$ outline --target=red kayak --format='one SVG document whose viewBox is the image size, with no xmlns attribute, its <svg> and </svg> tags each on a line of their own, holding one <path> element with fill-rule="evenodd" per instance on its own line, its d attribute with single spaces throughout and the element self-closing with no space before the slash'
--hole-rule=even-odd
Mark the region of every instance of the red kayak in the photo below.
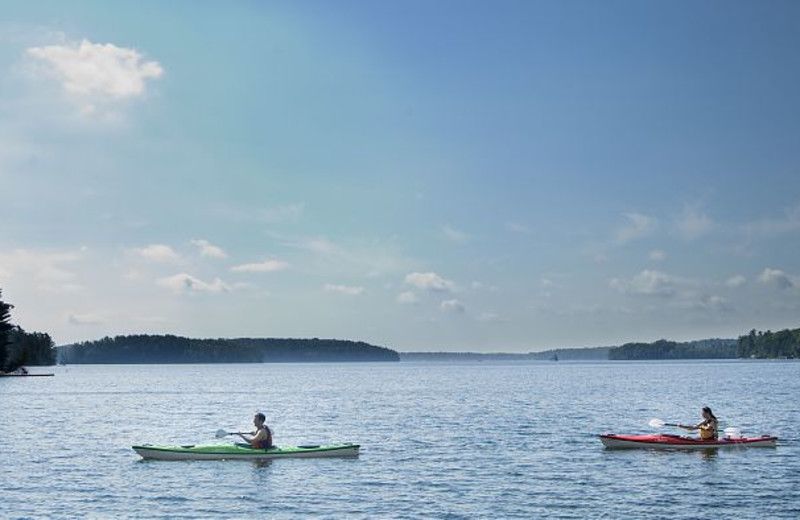
<svg viewBox="0 0 800 520">
<path fill-rule="evenodd" d="M 746 437 L 713 439 L 702 440 L 702 439 L 672 435 L 626 435 L 606 434 L 599 437 L 606 448 L 617 449 L 635 449 L 639 448 L 650 449 L 701 449 L 735 447 L 776 447 L 777 436 L 767 436 L 747 438 Z"/>
</svg>

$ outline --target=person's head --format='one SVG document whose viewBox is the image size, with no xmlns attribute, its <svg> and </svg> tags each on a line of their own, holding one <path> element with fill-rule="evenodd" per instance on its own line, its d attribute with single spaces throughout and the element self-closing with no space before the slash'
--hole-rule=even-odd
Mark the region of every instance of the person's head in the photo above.
<svg viewBox="0 0 800 520">
<path fill-rule="evenodd" d="M 702 414 L 705 419 L 710 419 L 717 420 L 709 406 L 704 406 L 702 409 Z"/>
<path fill-rule="evenodd" d="M 256 426 L 260 426 L 264 424 L 265 420 L 266 419 L 264 414 L 259 412 L 254 415 L 254 423 Z"/>
</svg>

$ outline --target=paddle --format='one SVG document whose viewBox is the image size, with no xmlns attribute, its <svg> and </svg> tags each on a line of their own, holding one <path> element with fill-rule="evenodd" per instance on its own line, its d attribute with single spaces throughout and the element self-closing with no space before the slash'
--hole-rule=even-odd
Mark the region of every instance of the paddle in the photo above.
<svg viewBox="0 0 800 520">
<path fill-rule="evenodd" d="M 679 424 L 675 423 L 668 423 L 660 419 L 654 418 L 647 423 L 654 428 L 660 428 L 666 426 L 682 428 L 683 426 Z"/>
<path fill-rule="evenodd" d="M 682 428 L 687 428 L 679 424 L 673 423 L 668 423 L 660 419 L 653 418 L 648 422 L 649 426 L 656 428 L 667 426 Z M 726 438 L 735 439 L 741 438 L 741 429 L 734 427 L 728 427 L 723 430 L 723 432 Z"/>
<path fill-rule="evenodd" d="M 238 435 L 242 433 L 248 433 L 246 432 L 228 432 L 222 429 L 218 429 L 215 435 L 216 438 L 221 438 L 225 437 L 229 435 Z"/>
</svg>

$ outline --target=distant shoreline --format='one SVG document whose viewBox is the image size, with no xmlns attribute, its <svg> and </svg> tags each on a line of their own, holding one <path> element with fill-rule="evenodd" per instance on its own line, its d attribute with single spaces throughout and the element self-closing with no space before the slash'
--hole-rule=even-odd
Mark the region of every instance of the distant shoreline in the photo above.
<svg viewBox="0 0 800 520">
<path fill-rule="evenodd" d="M 800 359 L 800 329 L 757 332 L 753 330 L 737 339 L 714 338 L 680 343 L 663 339 L 650 343 L 628 343 L 618 346 L 563 348 L 528 353 L 419 351 L 401 352 L 359 341 L 330 339 L 254 338 L 212 339 L 195 339 L 169 335 L 140 335 L 108 337 L 98 340 L 55 347 L 59 364 L 136 364 L 344 362 L 385 362 L 412 361 L 435 362 L 470 361 L 508 361 L 512 362 L 541 361 L 622 361 L 716 359 Z"/>
</svg>

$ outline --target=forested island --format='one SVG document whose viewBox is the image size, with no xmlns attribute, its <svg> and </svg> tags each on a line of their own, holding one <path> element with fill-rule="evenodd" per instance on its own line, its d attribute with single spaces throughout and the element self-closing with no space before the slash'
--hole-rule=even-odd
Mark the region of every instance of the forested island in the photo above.
<svg viewBox="0 0 800 520">
<path fill-rule="evenodd" d="M 59 362 L 67 364 L 140 364 L 163 363 L 268 363 L 291 362 L 358 362 L 399 361 L 399 353 L 390 349 L 356 341 L 327 339 L 240 338 L 234 339 L 195 339 L 170 335 L 131 335 L 112 337 L 57 347 Z"/>
<path fill-rule="evenodd" d="M 55 355 L 54 344 L 49 334 L 36 332 L 30 333 L 15 325 L 11 321 L 11 312 L 13 305 L 7 303 L 2 300 L 2 292 L 0 289 L 0 372 L 12 372 L 23 366 L 46 365 L 55 365 Z"/>
</svg>

